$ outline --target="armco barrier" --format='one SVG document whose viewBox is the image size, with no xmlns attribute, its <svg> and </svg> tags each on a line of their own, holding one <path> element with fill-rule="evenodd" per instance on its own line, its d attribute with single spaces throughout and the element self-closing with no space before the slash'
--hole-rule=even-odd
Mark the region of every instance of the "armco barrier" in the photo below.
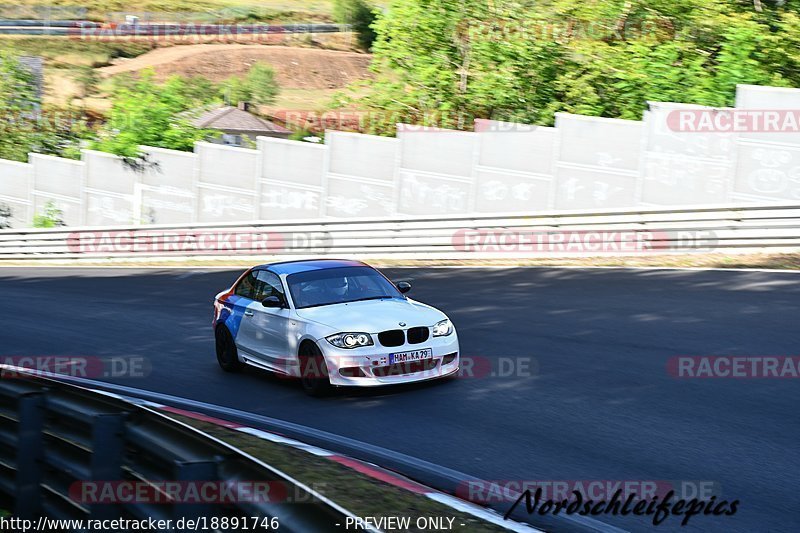
<svg viewBox="0 0 800 533">
<path fill-rule="evenodd" d="M 546 212 L 530 216 L 410 217 L 389 220 L 359 219 L 344 221 L 318 220 L 251 223 L 60 228 L 44 230 L 0 230 L 0 260 L 201 257 L 224 258 L 237 257 L 328 256 L 464 259 L 494 257 L 518 257 L 661 254 L 747 250 L 800 250 L 800 205 L 767 205 L 696 208 L 687 210 L 669 209 L 642 210 Z"/>
<path fill-rule="evenodd" d="M 0 382 L 0 503 L 9 505 L 15 518 L 28 520 L 43 516 L 60 519 L 107 519 L 111 518 L 176 520 L 218 516 L 276 518 L 282 531 L 328 531 L 351 515 L 340 507 L 276 469 L 249 456 L 226 444 L 152 410 L 94 391 L 2 365 L 3 378 Z M 225 501 L 225 505 L 168 501 L 139 501 L 138 497 L 130 500 L 87 504 L 76 500 L 74 488 L 80 483 L 107 482 L 116 480 L 147 486 L 168 483 L 257 481 L 268 485 L 285 487 L 289 496 L 270 501 L 266 498 L 250 498 L 246 501 Z"/>
</svg>

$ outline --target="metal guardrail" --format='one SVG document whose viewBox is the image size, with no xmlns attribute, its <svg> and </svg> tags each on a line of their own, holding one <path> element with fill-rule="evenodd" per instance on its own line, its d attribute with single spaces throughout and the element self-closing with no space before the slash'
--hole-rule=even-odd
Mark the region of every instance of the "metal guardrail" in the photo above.
<svg viewBox="0 0 800 533">
<path fill-rule="evenodd" d="M 96 22 L 85 20 L 56 20 L 34 19 L 0 19 L 0 28 L 7 27 L 18 27 L 22 28 L 27 27 L 45 27 L 64 28 L 87 27 L 100 27 L 103 25 Z"/>
<path fill-rule="evenodd" d="M 134 37 L 222 36 L 226 37 L 283 34 L 332 33 L 349 32 L 349 26 L 323 23 L 264 24 L 242 23 L 154 23 L 148 22 L 105 24 L 87 21 L 0 20 L 0 34 L 15 35 L 37 35 L 68 36 L 76 38 L 102 38 L 129 36 Z"/>
<path fill-rule="evenodd" d="M 392 219 L 329 219 L 211 224 L 128 226 L 11 230 L 0 230 L 0 260 L 40 259 L 209 257 L 294 256 L 345 255 L 355 257 L 411 257 L 450 259 L 592 255 L 634 255 L 638 253 L 680 253 L 705 251 L 760 250 L 800 250 L 800 204 L 794 205 L 720 206 L 672 209 L 631 209 L 612 211 L 558 211 L 527 215 L 408 217 Z M 569 238 L 576 236 L 586 247 L 568 248 Z M 643 243 L 640 249 L 631 249 L 631 242 L 639 239 Z M 589 245 L 604 242 L 604 248 L 597 250 Z"/>
<path fill-rule="evenodd" d="M 42 516 L 66 520 L 119 518 L 140 520 L 150 518 L 168 520 L 219 517 L 276 517 L 281 530 L 303 532 L 332 530 L 334 524 L 342 524 L 350 513 L 276 469 L 257 460 L 224 443 L 152 410 L 101 393 L 2 365 L 0 372 L 15 374 L 0 380 L 0 508 L 10 509 L 15 518 L 32 520 Z M 169 482 L 216 481 L 234 482 L 244 480 L 284 484 L 292 489 L 290 498 L 280 501 L 258 499 L 220 504 L 173 502 L 154 503 L 143 501 L 86 504 L 75 500 L 70 491 L 76 482 L 132 481 L 144 485 Z"/>
<path fill-rule="evenodd" d="M 69 376 L 70 381 L 92 389 L 105 391 L 125 397 L 137 399 L 187 410 L 269 431 L 298 441 L 342 454 L 398 473 L 419 483 L 460 499 L 470 496 L 462 489 L 469 484 L 489 485 L 491 482 L 415 457 L 368 443 L 307 426 L 262 415 L 199 401 L 91 379 Z M 512 519 L 552 533 L 625 533 L 625 531 L 591 517 L 564 514 L 550 515 L 528 514 L 524 507 L 517 507 L 511 515 Z M 494 510 L 500 517 L 505 515 L 512 501 L 516 500 L 521 494 L 508 491 L 508 497 L 495 502 L 486 502 L 476 498 L 471 504 Z"/>
</svg>

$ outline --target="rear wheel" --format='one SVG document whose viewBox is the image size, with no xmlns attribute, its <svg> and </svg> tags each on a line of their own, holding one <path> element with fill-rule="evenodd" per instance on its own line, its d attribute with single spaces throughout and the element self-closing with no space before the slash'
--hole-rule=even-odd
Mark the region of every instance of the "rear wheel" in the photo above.
<svg viewBox="0 0 800 533">
<path fill-rule="evenodd" d="M 240 370 L 242 365 L 238 358 L 238 352 L 232 336 L 226 327 L 219 327 L 216 331 L 216 351 L 218 363 L 222 369 L 228 372 L 236 372 Z"/>
<path fill-rule="evenodd" d="M 301 383 L 305 392 L 311 396 L 319 397 L 327 395 L 332 391 L 332 387 L 330 383 L 328 369 L 323 355 L 318 347 L 312 343 L 306 343 L 301 346 L 300 351 L 299 358 L 301 377 Z"/>
</svg>

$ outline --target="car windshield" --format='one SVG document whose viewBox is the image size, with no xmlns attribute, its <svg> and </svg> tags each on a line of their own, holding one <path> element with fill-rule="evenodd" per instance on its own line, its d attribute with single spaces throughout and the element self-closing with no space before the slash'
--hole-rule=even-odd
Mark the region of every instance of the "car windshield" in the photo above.
<svg viewBox="0 0 800 533">
<path fill-rule="evenodd" d="M 304 308 L 365 300 L 391 298 L 404 298 L 397 288 L 382 275 L 372 268 L 364 266 L 357 267 L 344 267 L 309 271 L 292 274 L 287 277 L 288 286 L 296 308 L 300 309 Z"/>
</svg>

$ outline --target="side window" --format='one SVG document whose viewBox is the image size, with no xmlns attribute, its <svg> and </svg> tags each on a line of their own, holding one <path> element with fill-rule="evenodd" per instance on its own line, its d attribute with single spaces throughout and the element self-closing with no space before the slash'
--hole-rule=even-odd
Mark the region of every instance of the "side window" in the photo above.
<svg viewBox="0 0 800 533">
<path fill-rule="evenodd" d="M 251 299 L 256 300 L 259 290 L 260 283 L 257 279 L 257 271 L 250 271 L 239 283 L 236 287 L 234 293 L 235 295 Z"/>
<path fill-rule="evenodd" d="M 260 288 L 260 292 L 257 299 L 262 300 L 270 296 L 278 296 L 285 300 L 283 287 L 279 277 L 274 273 L 264 270 L 257 271 L 257 281 Z"/>
<path fill-rule="evenodd" d="M 242 146 L 242 136 L 234 134 L 223 134 L 222 137 L 223 144 L 231 146 Z"/>
</svg>

